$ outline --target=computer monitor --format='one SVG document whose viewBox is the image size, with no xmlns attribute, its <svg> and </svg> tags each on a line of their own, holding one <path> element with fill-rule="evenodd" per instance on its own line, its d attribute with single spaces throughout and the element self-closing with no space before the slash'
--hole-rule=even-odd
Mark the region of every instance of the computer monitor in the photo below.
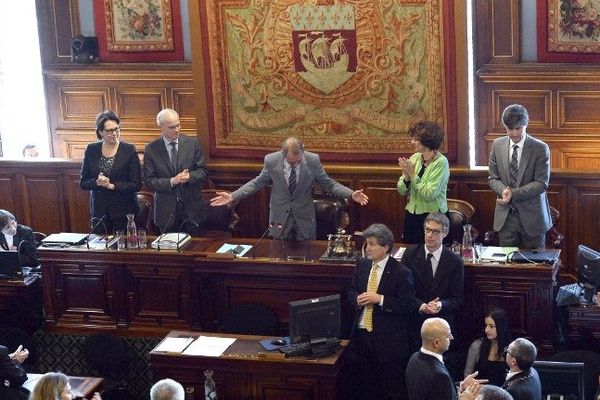
<svg viewBox="0 0 600 400">
<path fill-rule="evenodd" d="M 327 296 L 310 299 L 295 301 L 289 303 L 289 315 L 290 319 L 289 332 L 291 343 L 298 343 L 336 337 L 340 336 L 341 315 L 340 317 L 341 309 L 340 294 Z"/>
<path fill-rule="evenodd" d="M 594 296 L 600 287 L 600 253 L 583 245 L 578 245 L 577 263 L 578 281 L 583 287 L 583 297 L 582 302 L 588 304 L 593 302 Z"/>
<path fill-rule="evenodd" d="M 581 400 L 585 399 L 585 390 L 584 363 L 578 362 L 562 362 L 536 361 L 533 366 L 537 371 L 539 375 L 542 389 L 542 399 Z"/>
</svg>

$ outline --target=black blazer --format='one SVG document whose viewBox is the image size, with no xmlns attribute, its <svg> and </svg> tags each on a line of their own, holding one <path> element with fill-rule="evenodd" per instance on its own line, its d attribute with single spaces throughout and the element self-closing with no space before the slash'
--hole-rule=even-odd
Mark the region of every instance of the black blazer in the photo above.
<svg viewBox="0 0 600 400">
<path fill-rule="evenodd" d="M 448 249 L 444 247 L 440 259 L 433 281 L 431 281 L 425 270 L 425 264 L 426 260 L 424 246 L 424 244 L 407 248 L 402 258 L 401 263 L 408 267 L 411 271 L 413 275 L 415 284 L 416 296 L 418 300 L 417 311 L 421 304 L 427 303 L 439 296 L 442 303 L 442 308 L 440 312 L 437 316 L 446 319 L 453 328 L 454 325 L 455 315 L 462 305 L 464 297 L 464 265 L 463 260 Z"/>
<path fill-rule="evenodd" d="M 0 346 L 0 399 L 9 399 L 13 400 L 18 399 L 27 399 L 27 395 L 25 390 L 21 388 L 22 384 L 27 380 L 27 375 L 21 364 L 15 361 L 10 358 L 8 349 L 4 346 Z M 5 386 L 5 381 L 9 381 L 9 386 Z"/>
<path fill-rule="evenodd" d="M 187 217 L 201 224 L 205 220 L 206 210 L 201 195 L 201 190 L 204 182 L 208 176 L 208 172 L 206 168 L 204 155 L 197 139 L 181 134 L 179 137 L 177 159 L 178 164 L 175 171 L 172 167 L 167 149 L 162 137 L 148 144 L 145 149 L 144 162 L 144 174 L 146 186 L 154 192 L 154 221 L 160 229 L 164 229 L 171 215 L 175 214 L 177 198 L 182 202 Z M 190 174 L 190 180 L 186 183 L 171 187 L 170 179 L 187 168 Z"/>
<path fill-rule="evenodd" d="M 21 258 L 21 266 L 36 267 L 39 265 L 39 261 L 36 248 L 36 244 L 32 229 L 30 227 L 19 224 L 17 226 L 16 233 L 13 237 L 13 243 L 9 245 L 6 241 L 4 234 L 0 233 L 0 246 L 5 250 L 9 250 L 11 245 L 18 249 L 21 242 L 25 242 L 21 246 L 20 250 Z"/>
<path fill-rule="evenodd" d="M 532 367 L 527 370 L 521 371 L 513 376 L 502 385 L 502 387 L 511 394 L 514 400 L 538 400 L 542 398 L 541 383 L 537 371 Z"/>
<path fill-rule="evenodd" d="M 449 372 L 445 365 L 433 356 L 417 351 L 410 358 L 406 371 L 406 381 L 409 400 L 457 400 L 457 393 L 455 385 Z"/>
<path fill-rule="evenodd" d="M 414 311 L 414 288 L 412 275 L 410 271 L 396 260 L 390 256 L 384 268 L 377 292 L 384 296 L 384 302 L 382 307 L 375 305 L 373 311 L 373 330 L 372 334 L 375 340 L 376 351 L 381 362 L 387 362 L 403 358 L 407 359 L 410 354 L 408 343 L 409 334 L 408 327 L 409 315 Z M 365 258 L 360 257 L 357 261 L 348 295 L 348 301 L 356 310 L 353 332 L 357 329 L 363 307 L 357 305 L 357 296 L 366 291 L 372 262 Z"/>
<path fill-rule="evenodd" d="M 115 221 L 117 225 L 114 229 L 125 229 L 126 214 L 137 214 L 139 208 L 135 194 L 141 187 L 141 172 L 139 159 L 134 145 L 124 142 L 120 142 L 115 158 L 114 165 L 108 177 L 111 183 L 115 185 L 115 190 L 110 190 L 96 185 L 96 180 L 100 172 L 99 165 L 102 154 L 102 142 L 90 143 L 86 149 L 81 172 L 80 188 L 90 191 L 90 216 L 98 218 L 105 216 L 107 228 L 111 232 Z"/>
</svg>

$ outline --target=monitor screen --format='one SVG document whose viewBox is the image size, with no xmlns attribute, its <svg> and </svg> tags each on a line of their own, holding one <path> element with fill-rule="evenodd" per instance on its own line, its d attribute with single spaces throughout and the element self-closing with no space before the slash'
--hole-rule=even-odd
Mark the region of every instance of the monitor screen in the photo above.
<svg viewBox="0 0 600 400">
<path fill-rule="evenodd" d="M 593 297 L 600 287 L 600 253 L 583 245 L 578 246 L 577 264 L 578 282 L 583 285 L 583 302 L 590 303 L 593 301 Z"/>
<path fill-rule="evenodd" d="M 577 400 L 584 399 L 585 388 L 584 375 L 584 363 L 576 362 L 562 362 L 536 361 L 533 366 L 537 371 L 539 375 L 542 389 L 542 398 L 545 399 L 552 395 L 557 396 L 550 399 Z"/>
<path fill-rule="evenodd" d="M 340 315 L 341 309 L 340 294 L 316 298 L 296 301 L 289 303 L 290 330 L 290 337 L 291 343 L 296 343 L 319 340 L 319 339 L 339 337 L 340 333 L 341 316 Z"/>
</svg>

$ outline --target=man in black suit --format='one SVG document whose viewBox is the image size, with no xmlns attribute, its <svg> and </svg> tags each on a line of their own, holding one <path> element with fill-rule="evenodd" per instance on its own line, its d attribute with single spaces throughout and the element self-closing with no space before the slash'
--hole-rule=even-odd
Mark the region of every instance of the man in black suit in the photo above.
<svg viewBox="0 0 600 400">
<path fill-rule="evenodd" d="M 514 400 L 538 400 L 542 398 L 541 383 L 537 371 L 533 368 L 533 364 L 536 359 L 537 351 L 535 345 L 528 340 L 523 338 L 516 338 L 505 350 L 505 359 L 509 369 L 506 380 L 502 387 L 511 394 Z"/>
<path fill-rule="evenodd" d="M 410 357 L 406 371 L 406 381 L 409 400 L 474 400 L 478 394 L 481 384 L 488 382 L 485 380 L 476 380 L 477 372 L 466 377 L 464 381 L 460 383 L 458 390 L 443 360 L 443 353 L 447 351 L 453 338 L 449 323 L 441 318 L 429 318 L 423 324 L 420 331 L 422 347 Z"/>
<path fill-rule="evenodd" d="M 8 349 L 4 346 L 0 346 L 0 400 L 25 400 L 28 398 L 26 390 L 21 387 L 23 383 L 27 380 L 27 375 L 21 364 L 22 364 L 29 354 L 29 352 L 20 345 L 14 353 L 8 353 Z"/>
<path fill-rule="evenodd" d="M 32 229 L 24 225 L 18 224 L 14 215 L 8 211 L 0 209 L 0 226 L 2 229 L 2 234 L 0 234 L 0 251 L 15 250 L 19 250 L 21 255 L 21 265 L 34 268 L 39 265 L 39 261 L 36 248 L 36 245 Z"/>
<path fill-rule="evenodd" d="M 203 153 L 197 139 L 180 134 L 180 124 L 179 115 L 173 109 L 164 109 L 157 114 L 157 123 L 161 130 L 161 137 L 146 146 L 144 157 L 144 174 L 146 186 L 154 191 L 154 220 L 159 229 L 171 232 L 185 231 L 194 235 L 200 235 L 202 231 L 202 225 L 206 212 L 201 195 L 201 189 L 208 176 Z"/>
<path fill-rule="evenodd" d="M 411 335 L 413 350 L 417 349 L 420 341 L 419 330 L 423 322 L 427 317 L 436 316 L 445 319 L 455 331 L 455 315 L 463 302 L 464 292 L 464 264 L 462 259 L 443 246 L 443 240 L 449 232 L 449 221 L 445 214 L 434 212 L 427 216 L 424 223 L 425 237 L 425 243 L 408 248 L 403 255 L 401 263 L 410 269 L 414 278 L 417 302 L 417 308 L 411 323 L 412 331 Z"/>
<path fill-rule="evenodd" d="M 366 242 L 366 258 L 361 258 L 357 261 L 348 296 L 350 304 L 357 310 L 351 338 L 351 347 L 355 356 L 355 369 L 356 375 L 354 393 L 360 399 L 375 399 L 382 400 L 406 398 L 404 379 L 405 368 L 410 352 L 408 345 L 408 317 L 414 308 L 414 288 L 411 272 L 389 255 L 393 249 L 394 237 L 390 229 L 382 224 L 373 224 L 363 232 Z"/>
</svg>

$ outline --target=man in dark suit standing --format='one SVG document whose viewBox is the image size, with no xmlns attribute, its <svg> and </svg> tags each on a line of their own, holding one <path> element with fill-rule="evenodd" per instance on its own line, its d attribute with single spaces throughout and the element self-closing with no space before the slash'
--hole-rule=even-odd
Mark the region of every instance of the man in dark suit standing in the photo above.
<svg viewBox="0 0 600 400">
<path fill-rule="evenodd" d="M 443 318 L 429 318 L 423 324 L 420 331 L 422 347 L 410 357 L 406 371 L 406 381 L 409 400 L 468 400 L 475 399 L 479 391 L 479 385 L 488 382 L 485 380 L 476 380 L 477 372 L 466 377 L 464 381 L 460 383 L 458 390 L 443 360 L 443 353 L 447 351 L 453 338 L 449 324 Z"/>
<path fill-rule="evenodd" d="M 343 198 L 349 198 L 362 205 L 367 204 L 368 198 L 362 190 L 353 190 L 337 182 L 329 177 L 324 170 L 318 155 L 304 150 L 302 141 L 298 138 L 290 137 L 283 141 L 281 150 L 265 155 L 263 169 L 259 175 L 232 193 L 224 192 L 217 192 L 218 196 L 211 200 L 211 205 L 216 206 L 226 205 L 234 201 L 238 201 L 256 192 L 271 183 L 270 212 L 270 221 L 273 225 L 270 232 L 272 237 L 290 240 L 316 240 L 316 228 L 315 213 L 312 195 L 313 186 L 316 182 L 326 191 Z"/>
<path fill-rule="evenodd" d="M 548 145 L 526 133 L 529 117 L 527 111 L 522 105 L 514 104 L 509 106 L 503 111 L 502 120 L 508 136 L 495 139 L 492 145 L 489 162 L 489 185 L 497 195 L 494 219 L 494 230 L 498 232 L 500 246 L 516 246 L 522 248 L 545 248 L 545 235 L 552 225 L 547 193 L 550 175 L 550 154 Z"/>
<path fill-rule="evenodd" d="M 0 400 L 25 400 L 28 398 L 27 391 L 22 388 L 22 384 L 27 380 L 27 375 L 21 364 L 22 364 L 30 353 L 20 345 L 14 353 L 8 353 L 8 349 L 4 346 L 0 346 Z"/>
<path fill-rule="evenodd" d="M 535 345 L 528 340 L 523 338 L 516 338 L 508 347 L 505 352 L 505 359 L 509 369 L 506 380 L 502 387 L 511 394 L 514 400 L 538 400 L 542 398 L 541 383 L 537 371 L 533 368 L 533 364 L 536 359 L 537 351 Z"/>
<path fill-rule="evenodd" d="M 401 263 L 410 269 L 414 277 L 416 296 L 418 300 L 416 312 L 411 323 L 412 331 L 411 340 L 414 351 L 420 344 L 419 329 L 426 318 L 433 316 L 443 318 L 455 329 L 456 314 L 462 304 L 464 295 L 464 265 L 463 260 L 451 251 L 443 246 L 443 240 L 449 231 L 449 221 L 445 214 L 434 212 L 427 216 L 424 223 L 425 237 L 425 243 L 407 249 L 402 258 Z"/>
<path fill-rule="evenodd" d="M 19 250 L 21 257 L 21 265 L 34 268 L 39 265 L 39 261 L 37 253 L 35 240 L 32 229 L 25 225 L 18 224 L 14 215 L 6 210 L 0 210 L 0 227 L 2 230 L 2 234 L 0 234 L 0 251 L 5 250 Z"/>
<path fill-rule="evenodd" d="M 201 192 L 202 187 L 208 176 L 203 153 L 197 139 L 180 134 L 180 121 L 177 112 L 171 109 L 164 109 L 157 114 L 157 123 L 161 131 L 161 138 L 146 145 L 144 159 L 144 173 L 146 186 L 154 191 L 154 221 L 160 229 L 169 232 L 184 231 L 194 235 L 200 235 L 202 231 L 202 223 L 205 218 L 205 209 L 202 201 Z"/>
<path fill-rule="evenodd" d="M 350 304 L 357 310 L 351 338 L 351 348 L 355 356 L 356 388 L 355 394 L 361 399 L 376 399 L 380 400 L 399 399 L 406 399 L 406 390 L 404 382 L 405 367 L 410 353 L 408 345 L 408 317 L 414 308 L 414 287 L 410 271 L 390 256 L 394 241 L 393 232 L 384 224 L 373 224 L 363 232 L 366 242 L 366 258 L 360 258 L 357 262 L 348 295 Z"/>
</svg>

